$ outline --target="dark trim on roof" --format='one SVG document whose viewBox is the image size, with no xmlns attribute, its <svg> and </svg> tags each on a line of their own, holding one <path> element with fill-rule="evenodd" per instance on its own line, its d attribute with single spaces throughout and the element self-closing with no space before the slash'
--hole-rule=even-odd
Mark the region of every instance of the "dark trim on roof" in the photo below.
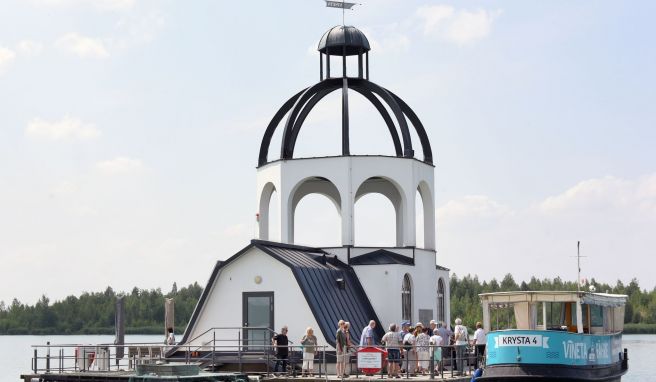
<svg viewBox="0 0 656 382">
<path fill-rule="evenodd" d="M 434 163 L 428 163 L 416 158 L 400 157 L 393 156 L 389 155 L 382 155 L 374 154 L 370 155 L 362 154 L 356 155 L 331 155 L 323 156 L 301 157 L 285 159 L 280 158 L 271 160 L 261 165 L 258 164 L 255 168 L 257 169 L 262 168 L 275 163 L 280 162 L 293 161 L 313 159 L 338 158 L 345 157 L 369 157 L 390 158 L 412 160 L 430 166 L 434 168 L 436 167 Z"/>
<path fill-rule="evenodd" d="M 446 271 L 450 271 L 450 269 L 436 264 L 436 269 Z"/>
<path fill-rule="evenodd" d="M 384 249 L 380 249 L 375 251 L 364 254 L 351 258 L 349 264 L 352 265 L 373 265 L 394 264 L 415 266 L 414 251 L 412 258 L 393 252 Z"/>
</svg>

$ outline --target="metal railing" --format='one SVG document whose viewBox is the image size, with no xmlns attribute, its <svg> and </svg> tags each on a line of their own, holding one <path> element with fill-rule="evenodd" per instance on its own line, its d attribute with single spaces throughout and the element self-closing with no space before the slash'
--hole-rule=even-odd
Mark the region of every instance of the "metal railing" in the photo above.
<svg viewBox="0 0 656 382">
<path fill-rule="evenodd" d="M 237 366 L 239 372 L 244 372 L 244 364 L 263 364 L 267 367 L 249 373 L 270 376 L 275 373 L 297 376 L 303 373 L 303 346 L 299 345 L 275 346 L 271 344 L 269 335 L 273 336 L 274 332 L 267 328 L 258 328 L 218 327 L 209 329 L 194 338 L 185 345 L 165 345 L 158 343 L 128 343 L 123 345 L 107 344 L 87 345 L 81 344 L 33 345 L 32 370 L 35 374 L 44 373 L 61 373 L 95 371 L 105 372 L 120 371 L 134 371 L 139 364 L 163 362 L 179 362 L 187 364 L 196 364 L 211 370 L 227 365 Z M 484 364 L 484 354 L 476 354 L 476 347 L 467 345 L 456 346 L 452 345 L 419 347 L 420 351 L 416 351 L 417 347 L 410 351 L 400 348 L 400 359 L 388 361 L 387 356 L 382 362 L 380 373 L 381 377 L 388 373 L 390 361 L 400 362 L 403 373 L 397 373 L 406 378 L 418 375 L 425 375 L 432 379 L 436 377 L 443 379 L 447 376 L 455 376 L 459 373 L 471 375 L 474 369 Z M 320 378 L 327 378 L 338 358 L 332 347 L 321 345 L 314 348 L 313 367 L 309 372 Z M 357 352 L 362 347 L 352 346 L 346 356 L 345 373 L 359 377 L 362 373 L 357 364 Z M 242 330 L 262 330 L 265 334 L 256 339 L 243 339 Z M 217 336 L 217 332 L 224 332 L 237 329 L 236 337 L 230 338 Z M 287 357 L 282 356 L 285 352 L 276 351 L 287 347 Z M 282 370 L 276 371 L 276 365 L 283 366 Z M 388 350 L 384 347 L 378 348 L 382 350 Z"/>
</svg>

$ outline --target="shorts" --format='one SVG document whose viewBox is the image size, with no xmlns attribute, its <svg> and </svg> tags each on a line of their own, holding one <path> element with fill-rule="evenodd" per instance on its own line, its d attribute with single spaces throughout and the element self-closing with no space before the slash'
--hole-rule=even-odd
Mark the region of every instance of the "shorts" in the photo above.
<svg viewBox="0 0 656 382">
<path fill-rule="evenodd" d="M 400 364 L 401 362 L 400 352 L 399 349 L 387 349 L 388 355 L 388 361 L 393 362 Z"/>
</svg>

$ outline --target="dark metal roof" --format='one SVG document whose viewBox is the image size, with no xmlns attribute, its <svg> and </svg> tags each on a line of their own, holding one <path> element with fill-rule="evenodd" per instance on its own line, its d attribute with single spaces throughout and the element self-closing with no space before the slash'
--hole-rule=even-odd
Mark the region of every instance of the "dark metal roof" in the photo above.
<svg viewBox="0 0 656 382">
<path fill-rule="evenodd" d="M 446 271 L 450 271 L 450 269 L 439 265 L 436 265 L 436 269 Z"/>
<path fill-rule="evenodd" d="M 383 249 L 379 249 L 356 257 L 352 257 L 349 261 L 350 265 L 372 265 L 391 264 L 410 265 L 414 265 L 414 259 L 406 256 Z"/>
<path fill-rule="evenodd" d="M 344 55 L 344 49 L 346 57 L 347 56 L 362 54 L 370 50 L 370 46 L 367 38 L 360 30 L 352 26 L 335 26 L 327 31 L 321 38 L 317 49 L 322 53 L 329 55 Z"/>
<path fill-rule="evenodd" d="M 338 321 L 342 319 L 351 322 L 353 342 L 359 341 L 360 330 L 372 319 L 378 322 L 375 331 L 378 341 L 383 336 L 384 330 L 353 268 L 340 261 L 335 257 L 317 248 L 299 246 L 256 240 L 252 240 L 249 245 L 225 261 L 217 263 L 194 311 L 185 332 L 181 343 L 185 343 L 194 325 L 221 268 L 235 260 L 242 254 L 254 247 L 271 256 L 286 265 L 291 269 L 306 300 L 317 322 L 322 333 L 330 345 L 335 346 L 335 333 Z"/>
</svg>

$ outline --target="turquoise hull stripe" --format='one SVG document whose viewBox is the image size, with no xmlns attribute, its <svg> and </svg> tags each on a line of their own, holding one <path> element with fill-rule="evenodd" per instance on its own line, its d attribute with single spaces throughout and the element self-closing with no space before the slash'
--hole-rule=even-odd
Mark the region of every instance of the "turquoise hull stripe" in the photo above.
<svg viewBox="0 0 656 382">
<path fill-rule="evenodd" d="M 621 350 L 621 334 L 607 335 L 593 335 L 554 331 L 523 330 L 491 331 L 487 336 L 487 356 L 486 365 L 509 364 L 553 364 L 582 366 L 589 365 L 607 365 L 619 362 Z"/>
</svg>

